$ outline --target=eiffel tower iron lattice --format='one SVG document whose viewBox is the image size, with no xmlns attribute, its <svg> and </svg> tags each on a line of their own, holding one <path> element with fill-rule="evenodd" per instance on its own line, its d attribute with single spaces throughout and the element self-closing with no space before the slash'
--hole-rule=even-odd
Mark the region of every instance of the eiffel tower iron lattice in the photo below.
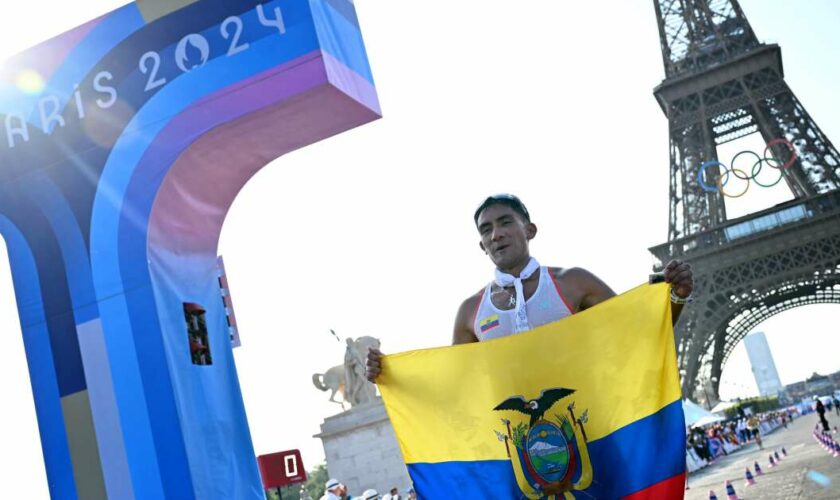
<svg viewBox="0 0 840 500">
<path fill-rule="evenodd" d="M 666 77 L 653 92 L 669 121 L 670 203 L 668 242 L 651 248 L 659 267 L 672 257 L 689 261 L 695 270 L 695 302 L 687 308 L 675 330 L 684 396 L 691 396 L 701 379 L 711 380 L 717 396 L 723 365 L 739 341 L 757 324 L 778 313 L 798 306 L 819 303 L 840 303 L 840 155 L 785 82 L 779 45 L 760 43 L 737 0 L 654 0 Z M 778 164 L 791 164 L 779 171 L 793 195 L 793 200 L 734 220 L 728 220 L 721 190 L 703 188 L 701 176 L 705 176 L 707 186 L 723 180 L 717 160 L 717 146 L 757 132 L 770 144 L 767 151 Z"/>
</svg>

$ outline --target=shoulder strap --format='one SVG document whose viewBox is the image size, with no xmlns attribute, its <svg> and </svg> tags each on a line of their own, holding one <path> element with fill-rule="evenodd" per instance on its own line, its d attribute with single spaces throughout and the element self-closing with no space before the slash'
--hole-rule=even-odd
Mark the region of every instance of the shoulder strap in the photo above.
<svg viewBox="0 0 840 500">
<path fill-rule="evenodd" d="M 490 285 L 487 285 L 486 287 L 480 290 L 477 303 L 474 312 L 472 320 L 472 324 L 475 330 L 475 324 L 480 310 L 484 300 L 485 295 Z"/>
<path fill-rule="evenodd" d="M 559 285 L 554 277 L 554 273 L 552 272 L 552 268 L 546 267 L 546 273 L 548 274 L 548 278 L 551 280 L 558 295 L 571 314 L 575 314 L 576 312 L 569 301 L 565 297 L 560 288 Z"/>
</svg>

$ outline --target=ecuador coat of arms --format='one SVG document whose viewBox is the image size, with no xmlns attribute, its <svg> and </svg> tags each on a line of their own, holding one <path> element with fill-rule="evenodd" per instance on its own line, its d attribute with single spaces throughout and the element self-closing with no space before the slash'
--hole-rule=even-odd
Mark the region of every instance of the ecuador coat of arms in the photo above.
<svg viewBox="0 0 840 500">
<path fill-rule="evenodd" d="M 497 436 L 505 445 L 519 488 L 528 499 L 573 499 L 572 490 L 585 490 L 592 483 L 592 469 L 586 445 L 586 436 L 584 425 L 588 419 L 588 411 L 584 411 L 580 418 L 575 417 L 573 400 L 566 405 L 565 413 L 561 410 L 545 416 L 555 405 L 575 392 L 571 389 L 561 388 L 544 389 L 538 398 L 529 400 L 522 396 L 513 396 L 498 404 L 493 411 L 514 411 L 530 417 L 526 425 L 523 417 L 517 415 L 518 422 L 514 424 L 510 419 L 502 419 L 507 433 L 496 431 Z M 509 446 L 512 442 L 514 449 Z"/>
</svg>

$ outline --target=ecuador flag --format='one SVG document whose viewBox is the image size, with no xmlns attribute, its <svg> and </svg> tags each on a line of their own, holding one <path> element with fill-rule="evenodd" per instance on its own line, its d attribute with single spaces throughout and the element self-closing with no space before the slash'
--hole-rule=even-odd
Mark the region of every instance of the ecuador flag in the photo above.
<svg viewBox="0 0 840 500">
<path fill-rule="evenodd" d="M 406 463 L 420 498 L 521 499 L 615 498 L 646 499 L 683 498 L 685 474 L 685 430 L 671 321 L 668 284 L 644 285 L 569 318 L 521 334 L 486 342 L 410 352 L 386 356 L 379 386 Z"/>
</svg>

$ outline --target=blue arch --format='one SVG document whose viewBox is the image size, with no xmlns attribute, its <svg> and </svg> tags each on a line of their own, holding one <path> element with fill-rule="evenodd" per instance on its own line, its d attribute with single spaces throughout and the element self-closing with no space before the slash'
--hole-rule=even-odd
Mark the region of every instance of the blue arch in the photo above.
<svg viewBox="0 0 840 500">
<path fill-rule="evenodd" d="M 50 493 L 53 498 L 66 498 L 75 500 L 77 496 L 72 464 L 61 405 L 57 378 L 53 363 L 53 355 L 42 297 L 39 274 L 33 253 L 22 232 L 6 217 L 0 214 L 0 233 L 5 239 L 12 275 L 35 405 Z"/>
</svg>

